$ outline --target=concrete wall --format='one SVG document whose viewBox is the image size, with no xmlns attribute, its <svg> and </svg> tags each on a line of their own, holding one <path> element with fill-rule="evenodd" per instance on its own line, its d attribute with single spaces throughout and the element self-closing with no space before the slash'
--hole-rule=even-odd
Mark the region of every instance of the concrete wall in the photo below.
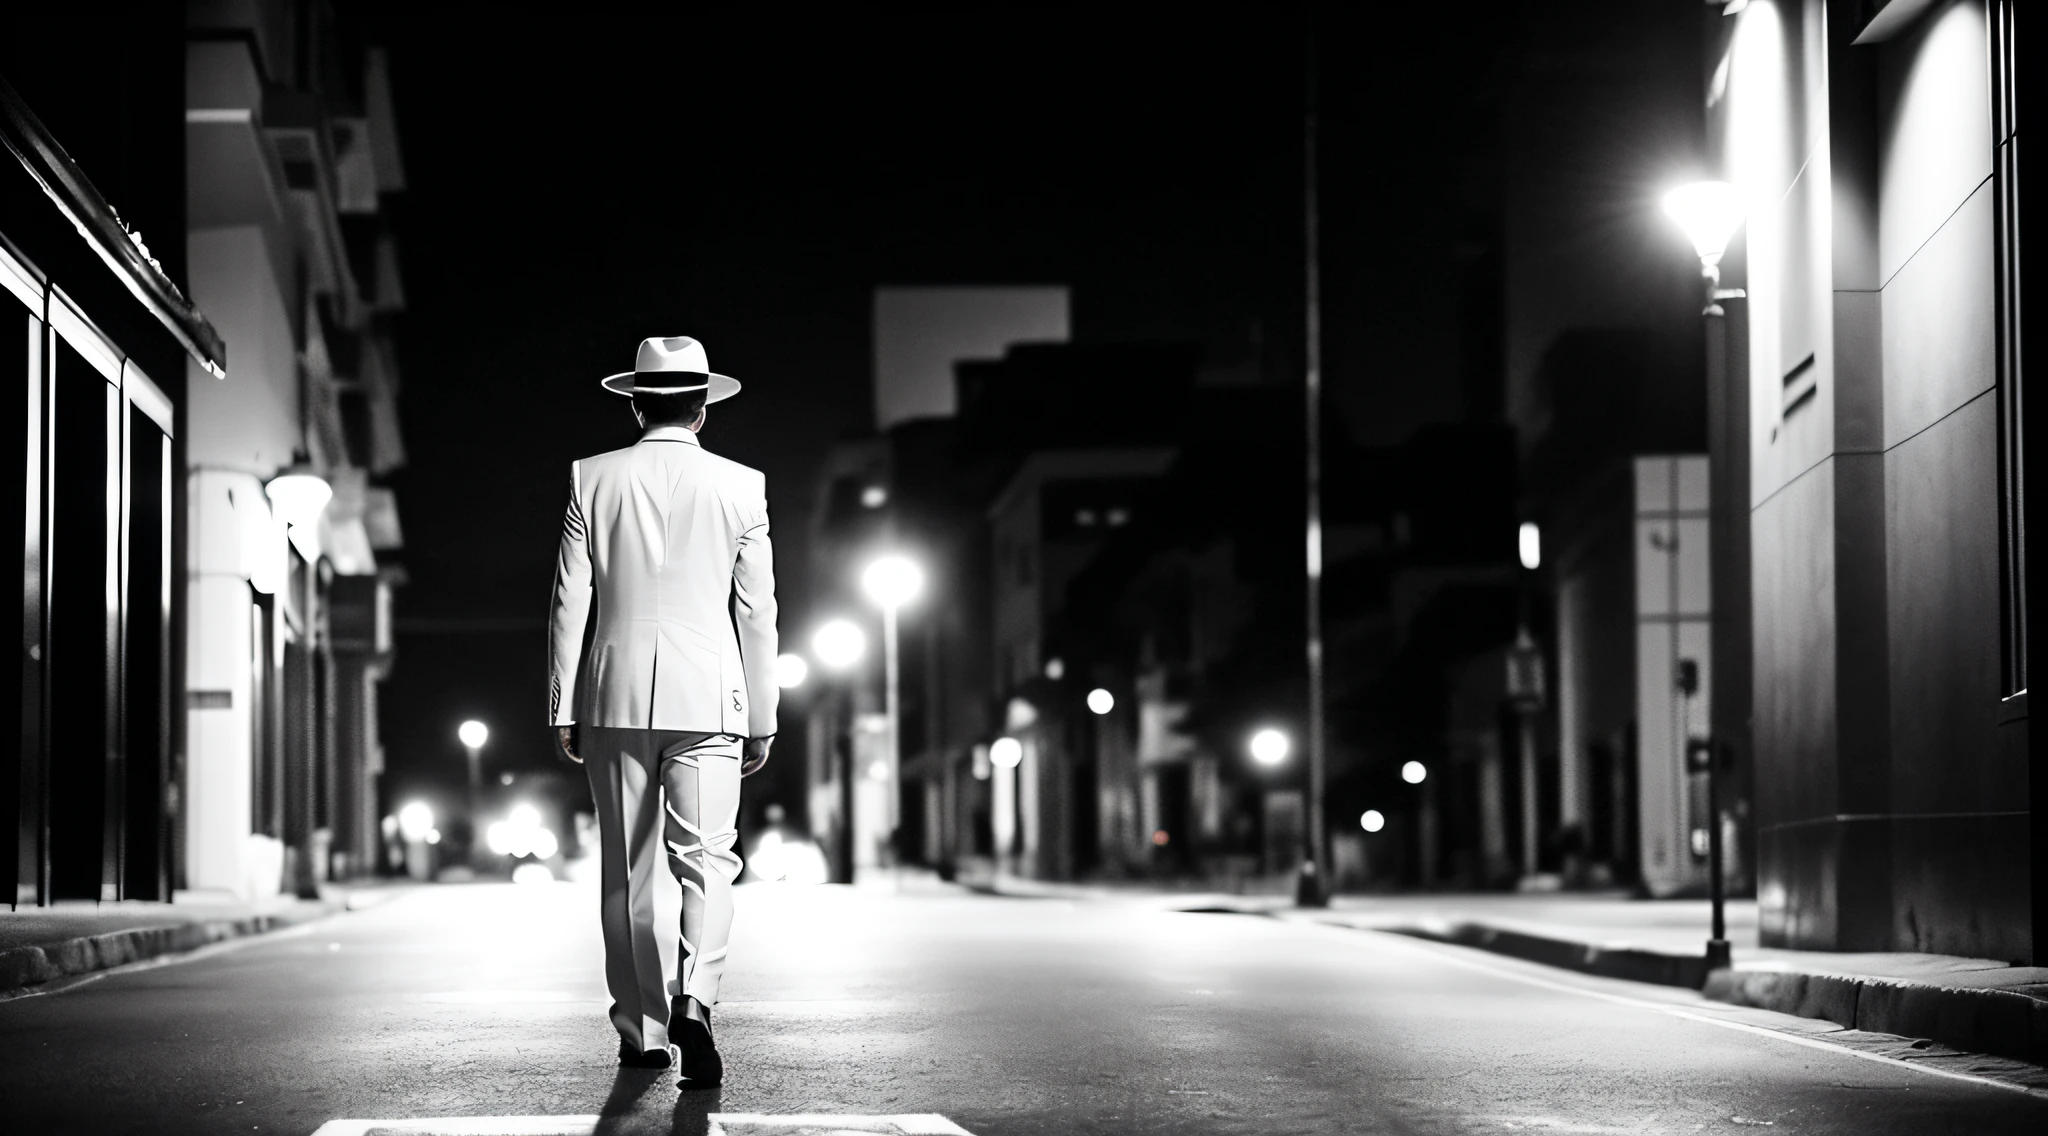
<svg viewBox="0 0 2048 1136">
<path fill-rule="evenodd" d="M 1709 86 L 1711 128 L 1749 208 L 1747 240 L 1756 777 L 1762 930 L 1766 944 L 1853 950 L 1911 949 L 2006 958 L 2029 957 L 2027 774 L 2018 753 L 2002 753 L 1994 732 L 2000 692 L 1990 97 L 1985 12 L 1980 2 L 1941 4 L 1888 44 L 1853 46 L 1859 28 L 1830 23 L 1819 0 L 1752 3 L 1727 21 L 1727 53 Z"/>
</svg>

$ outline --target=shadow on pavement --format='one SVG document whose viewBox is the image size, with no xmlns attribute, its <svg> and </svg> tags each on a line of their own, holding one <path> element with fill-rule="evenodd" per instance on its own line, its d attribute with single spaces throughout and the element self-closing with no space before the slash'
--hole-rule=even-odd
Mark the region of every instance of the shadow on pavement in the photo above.
<svg viewBox="0 0 2048 1136">
<path fill-rule="evenodd" d="M 677 1092 L 674 1070 L 621 1069 L 617 1072 L 613 1086 L 601 1110 L 594 1132 L 600 1136 L 636 1136 L 673 1133 L 677 1136 L 705 1136 L 709 1129 L 709 1115 L 720 1111 L 720 1090 Z"/>
</svg>

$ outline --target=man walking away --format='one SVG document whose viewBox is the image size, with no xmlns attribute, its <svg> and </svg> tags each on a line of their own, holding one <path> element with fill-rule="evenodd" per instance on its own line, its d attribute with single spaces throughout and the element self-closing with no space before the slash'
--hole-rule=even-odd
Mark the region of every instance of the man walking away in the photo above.
<svg viewBox="0 0 2048 1136">
<path fill-rule="evenodd" d="M 659 1069 L 679 1062 L 683 1088 L 715 1088 L 723 1076 L 711 1029 L 733 916 L 732 886 L 743 865 L 734 850 L 741 779 L 765 765 L 775 732 L 777 632 L 765 483 L 762 473 L 706 452 L 699 440 L 707 405 L 739 393 L 738 381 L 710 372 L 704 347 L 687 336 L 643 340 L 633 370 L 603 379 L 605 389 L 629 397 L 643 433 L 636 445 L 575 462 L 560 548 L 551 614 L 550 717 L 567 756 L 586 764 L 599 821 L 606 974 L 623 1065 Z"/>
</svg>

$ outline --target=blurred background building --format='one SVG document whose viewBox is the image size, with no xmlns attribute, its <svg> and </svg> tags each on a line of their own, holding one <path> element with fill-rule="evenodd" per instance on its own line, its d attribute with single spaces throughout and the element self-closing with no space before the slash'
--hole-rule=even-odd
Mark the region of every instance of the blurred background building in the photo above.
<svg viewBox="0 0 2048 1136">
<path fill-rule="evenodd" d="M 26 575 L 18 749 L 10 745 L 0 801 L 16 835 L 8 849 L 17 904 L 71 898 L 167 900 L 184 890 L 260 898 L 374 870 L 378 863 L 376 688 L 390 660 L 388 555 L 401 544 L 393 497 L 378 479 L 403 463 L 391 321 L 404 304 L 386 205 L 404 183 L 385 61 L 330 4 L 194 3 L 123 7 L 118 18 L 87 8 L 7 12 L 3 56 L 12 175 L 0 179 L 7 284 L 26 307 L 26 412 L 12 431 Z"/>
</svg>

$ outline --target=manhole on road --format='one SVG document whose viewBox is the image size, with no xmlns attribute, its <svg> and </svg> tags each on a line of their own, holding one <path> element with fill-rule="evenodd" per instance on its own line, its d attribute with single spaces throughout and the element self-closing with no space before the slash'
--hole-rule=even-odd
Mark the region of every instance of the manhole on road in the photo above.
<svg viewBox="0 0 2048 1136">
<path fill-rule="evenodd" d="M 970 1132 L 937 1114 L 865 1115 L 716 1113 L 709 1115 L 706 1136 L 973 1136 Z M 601 1118 L 595 1115 L 566 1116 L 516 1116 L 385 1119 L 335 1119 L 321 1126 L 313 1136 L 592 1136 Z"/>
</svg>

